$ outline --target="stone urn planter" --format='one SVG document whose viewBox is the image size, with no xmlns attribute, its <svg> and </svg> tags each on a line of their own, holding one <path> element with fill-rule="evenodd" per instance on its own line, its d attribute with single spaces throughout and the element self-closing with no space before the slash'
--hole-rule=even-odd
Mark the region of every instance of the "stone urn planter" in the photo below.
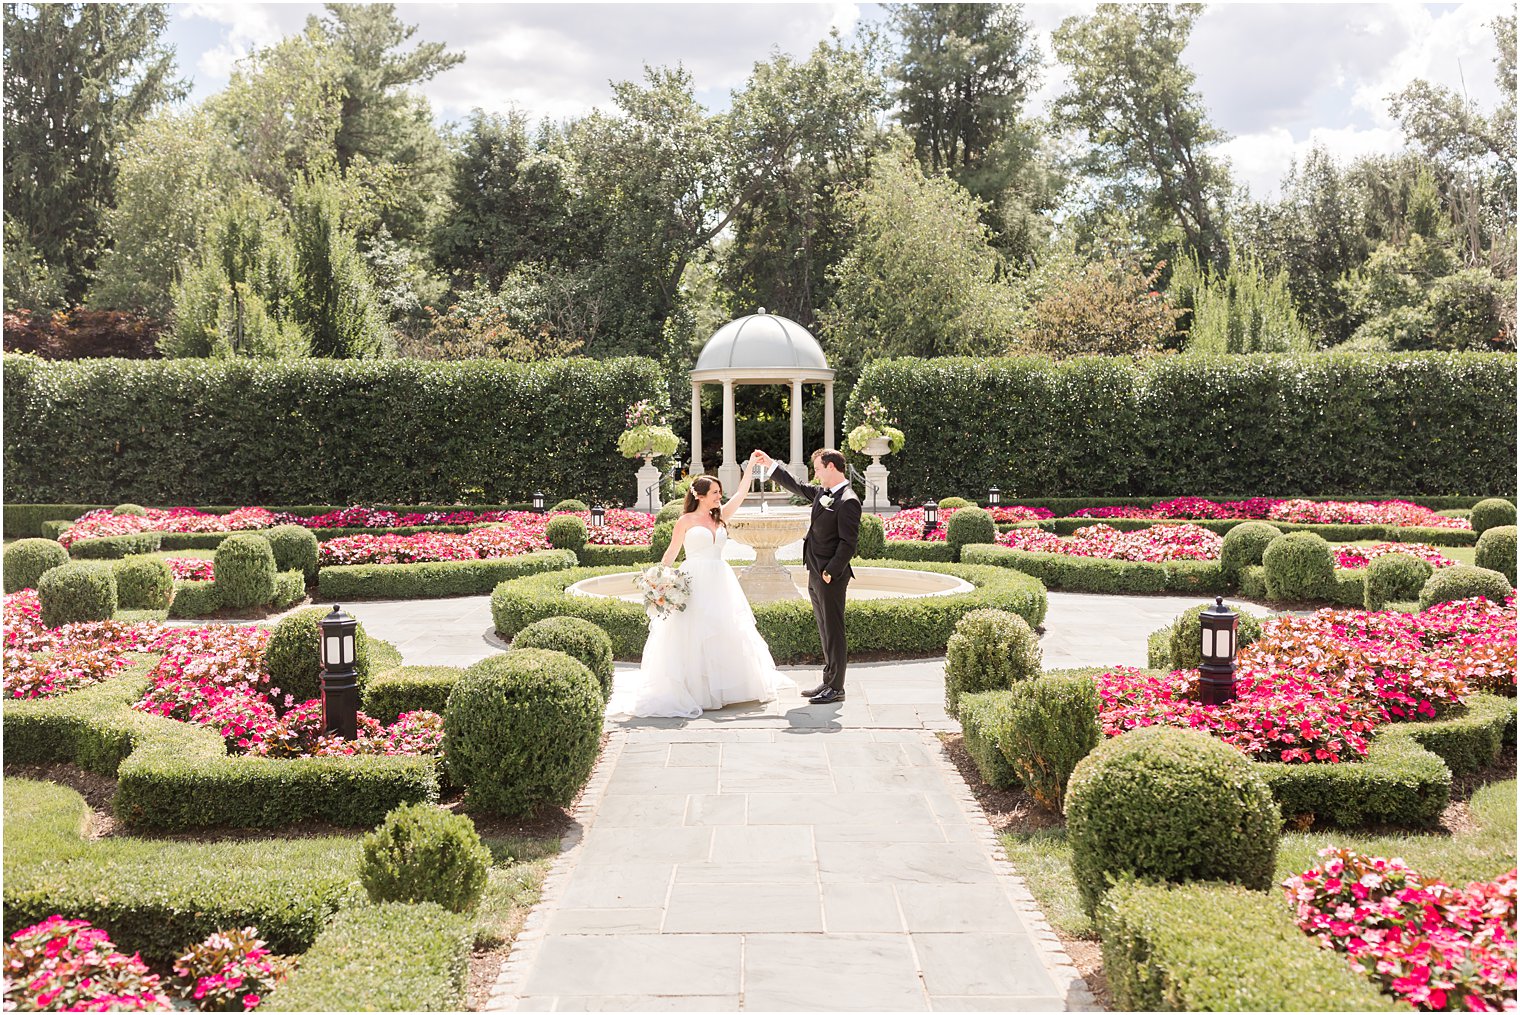
<svg viewBox="0 0 1520 1015">
<path fill-rule="evenodd" d="M 891 451 L 890 437 L 882 436 L 868 441 L 861 450 L 872 458 L 872 462 L 864 471 L 866 483 L 863 499 L 865 509 L 877 513 L 891 510 L 891 505 L 888 489 L 889 470 L 879 460 Z"/>
</svg>

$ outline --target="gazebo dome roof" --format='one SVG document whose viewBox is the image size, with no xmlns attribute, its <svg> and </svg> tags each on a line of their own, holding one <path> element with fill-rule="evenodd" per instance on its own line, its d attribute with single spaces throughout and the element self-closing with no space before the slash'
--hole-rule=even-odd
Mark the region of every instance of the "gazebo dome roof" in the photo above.
<svg viewBox="0 0 1520 1015">
<path fill-rule="evenodd" d="M 693 374 L 756 370 L 775 371 L 779 370 L 830 371 L 826 358 L 818 342 L 808 330 L 796 322 L 760 309 L 756 314 L 735 319 L 721 327 L 705 344 L 693 369 Z"/>
</svg>

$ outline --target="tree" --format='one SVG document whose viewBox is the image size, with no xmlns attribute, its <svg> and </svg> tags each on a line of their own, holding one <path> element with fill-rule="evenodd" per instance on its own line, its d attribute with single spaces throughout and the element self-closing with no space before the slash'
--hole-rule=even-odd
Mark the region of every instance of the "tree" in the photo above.
<svg viewBox="0 0 1520 1015">
<path fill-rule="evenodd" d="M 440 312 L 431 307 L 426 307 L 431 327 L 423 337 L 402 342 L 401 354 L 413 358 L 454 360 L 468 358 L 486 358 L 528 361 L 569 356 L 582 346 L 579 340 L 561 338 L 546 328 L 536 333 L 524 333 L 513 326 L 513 311 L 501 297 L 483 284 L 462 292 L 447 311 Z"/>
<path fill-rule="evenodd" d="M 1171 344 L 1181 312 L 1155 287 L 1164 265 L 1159 263 L 1147 273 L 1126 258 L 1108 255 L 1090 261 L 1081 258 L 1069 247 L 1050 257 L 1019 285 L 1024 303 L 1017 331 L 1016 346 L 1058 357 L 1082 355 L 1142 355 L 1158 352 Z"/>
<path fill-rule="evenodd" d="M 1085 171 L 1110 182 L 1109 200 L 1135 206 L 1149 215 L 1155 228 L 1179 231 L 1183 247 L 1211 267 L 1224 268 L 1227 254 L 1220 208 L 1230 187 L 1226 167 L 1208 152 L 1226 137 L 1209 123 L 1201 98 L 1193 88 L 1194 76 L 1180 59 L 1202 5 L 1173 5 L 1153 4 L 1104 4 L 1092 16 L 1067 18 L 1052 35 L 1057 57 L 1070 68 L 1071 86 L 1055 103 L 1056 126 L 1082 132 L 1091 148 L 1082 163 Z M 1153 245 L 1164 243 L 1164 235 L 1150 236 Z"/>
<path fill-rule="evenodd" d="M 1298 318 L 1288 286 L 1286 272 L 1281 270 L 1269 277 L 1259 258 L 1232 250 L 1229 269 L 1221 275 L 1210 272 L 1191 257 L 1174 268 L 1168 290 L 1172 304 L 1185 314 L 1178 320 L 1186 330 L 1185 349 L 1190 353 L 1313 352 L 1315 343 Z"/>
<path fill-rule="evenodd" d="M 379 355 L 390 350 L 393 340 L 382 308 L 377 298 L 369 268 L 358 250 L 356 235 L 344 220 L 340 187 L 333 179 L 316 178 L 298 181 L 293 196 L 292 225 L 295 277 L 293 316 L 309 331 L 312 355 L 336 358 L 354 358 Z"/>
<path fill-rule="evenodd" d="M 117 204 L 104 215 L 105 233 L 112 238 L 112 248 L 103 254 L 88 300 L 91 308 L 137 311 L 163 321 L 171 316 L 182 264 L 193 254 L 208 224 L 234 188 L 238 158 L 234 142 L 203 108 L 182 113 L 161 110 L 142 122 L 118 146 Z"/>
<path fill-rule="evenodd" d="M 161 102 L 177 100 L 188 92 L 184 81 L 172 80 L 174 52 L 158 43 L 168 21 L 164 4 L 4 4 L 4 207 L 22 246 L 35 251 L 42 265 L 55 274 L 67 302 L 82 299 L 98 253 L 104 246 L 101 218 L 115 200 L 117 142 Z"/>
<path fill-rule="evenodd" d="M 831 273 L 837 290 L 820 320 L 837 365 L 851 372 L 872 356 L 984 355 L 1003 349 L 1013 328 L 1009 291 L 997 282 L 998 257 L 978 216 L 978 202 L 946 176 L 925 177 L 905 137 L 900 136 L 891 149 L 873 160 L 871 175 L 862 187 L 844 195 L 844 208 L 852 228 L 852 246 Z"/>
</svg>

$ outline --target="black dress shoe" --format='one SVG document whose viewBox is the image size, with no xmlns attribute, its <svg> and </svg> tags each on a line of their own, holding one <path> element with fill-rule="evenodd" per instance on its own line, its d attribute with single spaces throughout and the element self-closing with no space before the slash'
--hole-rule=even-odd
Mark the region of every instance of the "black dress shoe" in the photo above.
<svg viewBox="0 0 1520 1015">
<path fill-rule="evenodd" d="M 819 695 L 828 690 L 828 685 L 822 683 L 810 689 L 800 690 L 800 696 L 807 698 L 812 698 Z"/>
<path fill-rule="evenodd" d="M 810 703 L 823 705 L 841 703 L 845 701 L 845 694 L 843 690 L 834 690 L 827 687 L 823 692 L 810 698 Z"/>
</svg>

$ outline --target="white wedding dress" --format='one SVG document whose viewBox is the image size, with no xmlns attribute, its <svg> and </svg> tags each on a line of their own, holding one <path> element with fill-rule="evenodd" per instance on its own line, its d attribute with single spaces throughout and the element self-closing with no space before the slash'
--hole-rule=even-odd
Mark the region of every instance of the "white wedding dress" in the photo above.
<svg viewBox="0 0 1520 1015">
<path fill-rule="evenodd" d="M 752 609 L 731 566 L 722 557 L 727 538 L 726 526 L 716 531 L 695 523 L 687 531 L 683 544 L 686 557 L 679 569 L 687 576 L 691 594 L 684 610 L 664 618 L 652 618 L 639 670 L 618 679 L 608 708 L 610 718 L 655 717 L 696 718 L 704 711 L 738 703 L 774 701 L 780 691 L 796 686 L 776 668 L 769 647 L 758 632 Z"/>
</svg>

